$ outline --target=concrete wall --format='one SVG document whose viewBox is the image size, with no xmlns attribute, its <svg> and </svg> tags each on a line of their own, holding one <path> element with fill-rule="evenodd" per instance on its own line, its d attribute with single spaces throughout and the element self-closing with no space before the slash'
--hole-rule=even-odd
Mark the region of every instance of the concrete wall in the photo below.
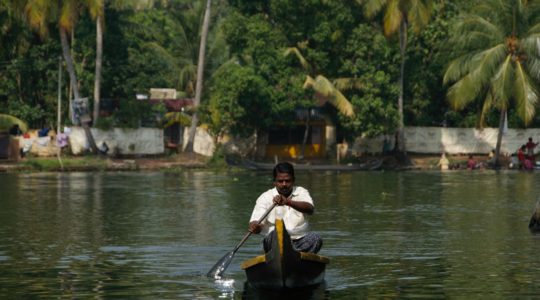
<svg viewBox="0 0 540 300">
<path fill-rule="evenodd" d="M 109 148 L 109 154 L 117 153 L 123 155 L 155 155 L 164 153 L 164 143 L 163 130 L 159 128 L 145 128 L 131 129 L 115 128 L 111 130 L 105 131 L 94 128 L 90 128 L 98 148 L 105 142 Z M 84 131 L 82 127 L 71 127 L 71 131 L 69 134 L 69 141 L 72 153 L 76 155 L 81 154 L 89 147 Z"/>
<path fill-rule="evenodd" d="M 215 144 L 213 138 L 204 127 L 197 127 L 194 139 L 193 146 L 193 151 L 204 156 L 212 156 L 215 150 Z M 183 139 L 183 145 L 182 149 L 185 149 L 189 136 L 189 127 L 185 127 L 183 131 L 184 132 Z"/>
<path fill-rule="evenodd" d="M 421 153 L 437 153 L 446 152 L 450 154 L 467 153 L 488 153 L 496 147 L 498 128 L 485 128 L 481 130 L 470 128 L 417 127 L 405 127 L 405 147 L 408 152 Z M 530 129 L 509 129 L 503 134 L 501 149 L 501 153 L 513 153 L 522 145 L 526 143 L 529 137 L 532 137 L 535 142 L 540 141 L 540 128 L 532 128 Z M 386 137 L 393 147 L 394 143 L 394 136 L 379 136 L 375 138 L 357 138 L 354 144 L 350 147 L 353 154 L 371 153 L 370 154 L 382 152 L 383 144 Z"/>
<path fill-rule="evenodd" d="M 405 127 L 406 148 L 408 152 L 432 154 L 444 152 L 451 154 L 482 153 L 488 154 L 496 145 L 498 129 L 494 128 L 486 128 L 482 130 L 467 128 L 419 127 Z M 111 153 L 115 147 L 119 154 L 129 155 L 140 154 L 164 154 L 163 130 L 156 128 L 124 129 L 116 129 L 109 131 L 103 131 L 91 128 L 98 146 L 104 141 L 108 144 Z M 528 138 L 532 137 L 535 142 L 540 141 L 540 127 L 530 129 L 508 129 L 503 136 L 501 149 L 502 153 L 514 153 L 521 145 L 526 143 Z M 380 136 L 373 138 L 358 137 L 352 145 L 346 145 L 347 152 L 356 155 L 381 153 L 385 137 L 393 147 L 395 136 L 391 136 Z M 254 136 L 244 140 L 230 137 L 218 142 L 224 144 L 226 151 L 245 155 L 251 154 L 255 149 L 259 150 L 265 146 L 255 144 L 260 141 Z M 216 148 L 213 138 L 204 127 L 198 127 L 196 133 L 194 144 L 194 152 L 206 156 L 212 156 Z M 86 143 L 86 137 L 82 128 L 78 127 L 73 127 L 70 137 L 70 145 L 74 154 L 79 154 L 88 147 Z M 187 141 L 188 128 L 184 129 L 184 148 Z M 263 136 L 259 140 L 265 140 Z"/>
</svg>

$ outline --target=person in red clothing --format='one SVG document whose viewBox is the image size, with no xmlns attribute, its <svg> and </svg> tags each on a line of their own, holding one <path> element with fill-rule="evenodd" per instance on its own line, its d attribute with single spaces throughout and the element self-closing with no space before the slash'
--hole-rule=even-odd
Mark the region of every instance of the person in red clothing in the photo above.
<svg viewBox="0 0 540 300">
<path fill-rule="evenodd" d="M 524 145 L 522 145 L 519 149 L 518 147 L 517 155 L 520 168 L 522 168 L 524 163 L 525 158 L 525 154 L 524 151 L 526 150 L 526 146 Z"/>
<path fill-rule="evenodd" d="M 473 157 L 472 153 L 470 156 L 469 154 L 469 158 L 467 164 L 467 169 L 472 170 L 477 168 L 477 164 Z"/>
<path fill-rule="evenodd" d="M 536 143 L 533 142 L 532 137 L 529 137 L 528 141 L 525 146 L 526 146 L 527 152 L 527 158 L 533 161 L 535 160 L 534 151 L 534 150 L 539 143 L 538 142 Z"/>
</svg>

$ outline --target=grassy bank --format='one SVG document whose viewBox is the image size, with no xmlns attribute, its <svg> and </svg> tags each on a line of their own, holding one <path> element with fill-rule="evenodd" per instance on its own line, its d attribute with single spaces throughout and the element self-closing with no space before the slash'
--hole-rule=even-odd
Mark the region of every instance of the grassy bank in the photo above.
<svg viewBox="0 0 540 300">
<path fill-rule="evenodd" d="M 86 156 L 82 157 L 64 157 L 60 159 L 56 157 L 34 158 L 29 158 L 19 161 L 18 165 L 22 171 L 75 171 L 79 170 L 92 171 L 99 171 L 106 170 L 108 165 L 108 160 L 99 157 L 91 156 Z"/>
<path fill-rule="evenodd" d="M 79 171 L 127 171 L 150 170 L 198 168 L 207 167 L 208 159 L 199 155 L 179 154 L 180 155 L 153 157 L 134 157 L 114 158 L 90 155 L 86 156 L 63 156 L 59 159 L 58 157 L 28 157 L 15 161 L 8 161 L 0 162 L 0 172 L 46 172 Z"/>
</svg>

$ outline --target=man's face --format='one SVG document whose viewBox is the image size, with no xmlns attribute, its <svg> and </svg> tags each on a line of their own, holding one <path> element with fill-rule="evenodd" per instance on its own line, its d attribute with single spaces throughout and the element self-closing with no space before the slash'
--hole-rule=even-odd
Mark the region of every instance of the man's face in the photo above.
<svg viewBox="0 0 540 300">
<path fill-rule="evenodd" d="M 294 181 L 290 174 L 286 173 L 277 173 L 277 175 L 275 179 L 274 184 L 277 189 L 279 194 L 283 195 L 288 196 L 291 194 Z"/>
</svg>

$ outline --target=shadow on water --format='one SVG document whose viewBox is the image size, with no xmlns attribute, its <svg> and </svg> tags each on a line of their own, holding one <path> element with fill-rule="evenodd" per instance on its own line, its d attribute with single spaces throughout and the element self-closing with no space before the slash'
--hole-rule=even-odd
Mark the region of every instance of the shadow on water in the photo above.
<svg viewBox="0 0 540 300">
<path fill-rule="evenodd" d="M 288 300 L 310 300 L 329 299 L 329 294 L 326 288 L 326 282 L 316 286 L 309 287 L 298 289 L 269 290 L 267 289 L 259 289 L 252 287 L 247 280 L 244 284 L 242 295 L 242 299 L 247 300 L 269 300 L 273 299 Z"/>
</svg>

